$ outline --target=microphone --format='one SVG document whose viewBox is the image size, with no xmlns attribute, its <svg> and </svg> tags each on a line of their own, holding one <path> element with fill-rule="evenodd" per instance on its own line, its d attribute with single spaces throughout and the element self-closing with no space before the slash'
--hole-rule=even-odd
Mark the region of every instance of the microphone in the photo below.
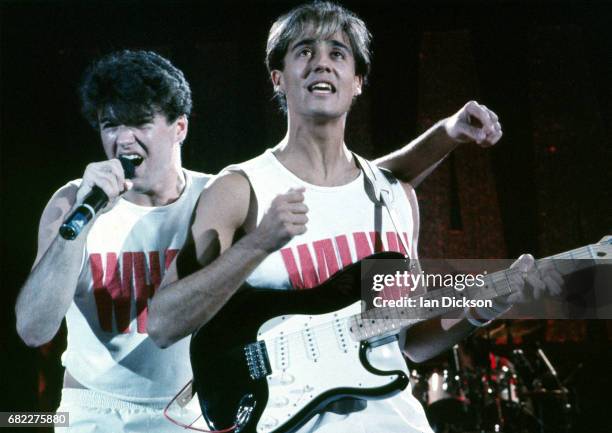
<svg viewBox="0 0 612 433">
<path fill-rule="evenodd" d="M 96 214 L 102 208 L 108 203 L 109 199 L 105 192 L 95 184 L 92 189 L 84 199 L 82 204 L 78 206 L 70 216 L 64 221 L 59 230 L 60 235 L 65 239 L 70 240 L 74 240 L 82 230 Z M 119 157 L 124 173 L 126 179 L 133 179 L 135 172 L 135 164 L 130 160 L 123 157 Z"/>
</svg>

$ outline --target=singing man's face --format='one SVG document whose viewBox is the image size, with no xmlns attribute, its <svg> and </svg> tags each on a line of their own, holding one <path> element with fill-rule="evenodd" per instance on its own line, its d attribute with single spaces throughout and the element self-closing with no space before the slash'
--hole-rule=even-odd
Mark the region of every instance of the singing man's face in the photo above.
<svg viewBox="0 0 612 433">
<path fill-rule="evenodd" d="M 185 139 L 187 130 L 187 121 L 184 115 L 170 124 L 164 114 L 159 113 L 150 118 L 143 119 L 135 125 L 125 125 L 114 119 L 112 114 L 99 113 L 99 127 L 101 139 L 106 156 L 110 159 L 125 156 L 134 160 L 136 164 L 135 175 L 133 179 L 133 191 L 144 192 L 163 189 L 162 183 L 166 182 L 168 175 L 175 167 L 175 148 Z"/>
<path fill-rule="evenodd" d="M 298 38 L 290 43 L 284 58 L 284 67 L 282 71 L 276 70 L 272 71 L 272 80 L 276 90 L 283 92 L 286 98 L 288 111 L 290 118 L 297 116 L 325 118 L 335 118 L 346 115 L 350 108 L 354 97 L 361 93 L 362 78 L 356 74 L 354 56 L 349 40 L 343 32 L 337 32 L 326 39 L 317 39 L 307 33 Z"/>
</svg>

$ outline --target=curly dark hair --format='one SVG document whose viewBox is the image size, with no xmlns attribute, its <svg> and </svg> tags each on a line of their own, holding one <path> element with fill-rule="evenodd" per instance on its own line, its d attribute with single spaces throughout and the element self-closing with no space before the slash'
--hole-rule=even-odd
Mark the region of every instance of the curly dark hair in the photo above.
<svg viewBox="0 0 612 433">
<path fill-rule="evenodd" d="M 109 54 L 93 63 L 86 72 L 79 90 L 82 106 L 82 112 L 87 121 L 96 129 L 98 128 L 98 114 L 102 112 L 117 120 L 121 124 L 132 125 L 139 124 L 159 113 L 165 115 L 168 122 L 173 122 L 181 115 L 189 116 L 192 108 L 191 89 L 182 72 L 174 66 L 168 60 L 156 53 L 149 51 L 136 51 L 124 50 Z"/>
</svg>

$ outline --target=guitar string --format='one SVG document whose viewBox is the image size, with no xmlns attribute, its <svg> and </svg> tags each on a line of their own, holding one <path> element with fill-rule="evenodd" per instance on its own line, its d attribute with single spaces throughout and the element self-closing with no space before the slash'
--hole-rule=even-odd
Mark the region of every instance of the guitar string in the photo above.
<svg viewBox="0 0 612 433">
<path fill-rule="evenodd" d="M 312 359 L 308 345 L 307 339 L 315 340 L 312 344 L 316 346 L 316 351 L 320 352 L 323 347 L 328 348 L 333 346 L 342 351 L 342 341 L 338 341 L 338 334 L 334 329 L 340 322 L 346 340 L 350 343 L 359 345 L 361 341 L 384 333 L 398 333 L 406 326 L 406 322 L 412 321 L 411 325 L 426 319 L 412 318 L 389 317 L 389 315 L 379 316 L 384 314 L 378 310 L 373 310 L 374 317 L 363 318 L 363 313 L 354 314 L 313 326 L 283 334 L 272 339 L 275 350 L 278 351 L 280 346 L 303 346 L 298 350 L 305 356 L 299 356 L 299 359 Z M 349 326 L 354 321 L 356 325 L 363 321 L 366 336 L 358 340 L 353 339 Z M 441 292 L 448 294 L 456 293 L 453 288 L 445 289 L 439 289 L 428 293 L 437 295 Z M 441 307 L 436 309 L 446 312 L 462 311 L 462 308 Z M 434 308 L 418 308 L 421 312 L 427 310 L 434 310 Z M 404 322 L 398 326 L 394 326 L 397 321 Z M 391 322 L 391 329 L 388 327 Z M 403 314 L 401 310 L 398 314 Z"/>
<path fill-rule="evenodd" d="M 380 325 L 377 327 L 371 326 L 386 321 L 406 321 L 410 319 L 396 317 L 391 319 L 379 318 L 365 318 L 363 312 L 342 318 L 345 333 L 351 342 L 359 342 L 387 332 L 394 332 L 390 329 L 381 329 Z M 333 327 L 337 319 L 335 319 L 329 322 L 286 333 L 281 336 L 272 337 L 271 339 L 263 339 L 271 342 L 275 349 L 279 346 L 281 339 L 288 342 L 286 344 L 295 346 L 296 342 L 300 345 L 303 340 L 303 334 L 307 331 L 312 334 L 321 333 Z M 594 255 L 590 249 L 590 245 L 550 257 L 540 259 L 536 262 L 541 265 L 547 262 L 552 262 L 557 269 L 556 260 L 564 260 L 568 259 L 573 261 L 577 260 L 594 259 Z M 494 298 L 512 293 L 510 282 L 507 281 L 509 293 L 499 293 L 493 278 L 494 275 L 504 275 L 506 280 L 511 276 L 512 277 L 523 273 L 517 268 L 511 268 L 490 274 L 492 282 L 492 287 L 496 293 Z M 452 287 L 433 290 L 412 298 L 412 299 L 427 298 L 433 296 L 439 297 L 458 292 Z M 366 337 L 355 339 L 351 336 L 355 334 L 348 329 L 350 321 L 355 321 L 358 325 L 360 320 L 366 330 Z M 330 346 L 336 346 L 335 337 L 330 339 L 331 343 Z M 445 312 L 453 310 L 449 308 L 438 308 Z M 302 359 L 310 359 L 309 355 L 299 357 Z M 382 313 L 376 309 L 374 314 Z M 317 340 L 316 335 L 313 335 L 313 340 Z M 398 314 L 404 314 L 401 310 Z M 372 324 L 372 320 L 377 321 Z M 367 336 L 368 332 L 372 335 Z M 400 328 L 405 327 L 400 325 Z"/>
</svg>

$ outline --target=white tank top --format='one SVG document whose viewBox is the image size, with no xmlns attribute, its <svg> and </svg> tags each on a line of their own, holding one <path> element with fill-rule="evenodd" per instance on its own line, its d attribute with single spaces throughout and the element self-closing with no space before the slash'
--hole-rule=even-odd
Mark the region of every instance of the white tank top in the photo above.
<svg viewBox="0 0 612 433">
<path fill-rule="evenodd" d="M 66 315 L 68 331 L 67 347 L 62 357 L 62 363 L 74 378 L 88 388 L 117 398 L 134 402 L 154 402 L 169 401 L 192 376 L 189 360 L 189 338 L 185 338 L 166 349 L 159 349 L 146 333 L 148 303 L 163 278 L 163 274 L 185 241 L 194 206 L 210 176 L 185 169 L 186 187 L 177 201 L 166 206 L 154 207 L 140 206 L 121 198 L 112 210 L 99 216 L 88 234 L 81 271 L 74 299 Z"/>
<path fill-rule="evenodd" d="M 309 208 L 306 234 L 295 237 L 280 250 L 269 255 L 246 280 L 251 286 L 284 289 L 292 288 L 311 288 L 322 283 L 335 272 L 347 265 L 375 252 L 384 251 L 404 251 L 386 211 L 382 213 L 382 225 L 380 231 L 375 231 L 375 205 L 366 193 L 363 173 L 347 184 L 334 187 L 325 187 L 313 185 L 301 180 L 280 163 L 269 148 L 260 156 L 244 163 L 229 167 L 228 170 L 241 171 L 247 176 L 257 199 L 257 224 L 259 224 L 274 198 L 279 194 L 286 193 L 290 188 L 305 187 L 305 203 Z M 396 209 L 402 224 L 400 230 L 410 249 L 409 256 L 416 258 L 417 233 L 415 229 L 417 218 L 416 196 L 412 190 L 409 200 L 400 182 L 394 182 L 392 186 Z"/>
<path fill-rule="evenodd" d="M 381 229 L 375 232 L 375 205 L 366 193 L 363 172 L 354 180 L 342 186 L 324 187 L 310 184 L 300 179 L 282 165 L 269 148 L 260 156 L 241 164 L 229 167 L 229 171 L 240 171 L 246 175 L 253 189 L 257 202 L 257 225 L 275 197 L 291 188 L 305 187 L 305 203 L 309 208 L 306 234 L 295 237 L 284 247 L 268 256 L 253 272 L 246 281 L 252 286 L 280 289 L 296 289 L 311 288 L 322 283 L 334 273 L 345 266 L 377 251 L 403 251 L 388 214 L 383 210 Z M 312 418 L 299 432 L 369 432 L 374 431 L 414 433 L 419 432 L 431 432 L 421 405 L 412 395 L 410 385 L 403 392 L 391 398 L 375 401 L 368 401 L 365 410 L 363 402 L 348 402 L 348 414 L 325 411 Z M 418 220 L 418 209 L 414 190 L 407 196 L 399 181 L 392 184 L 395 210 L 403 227 L 399 229 L 406 240 L 411 258 L 417 258 Z M 400 369 L 409 374 L 398 344 L 393 343 L 377 347 L 369 355 L 369 360 L 375 366 L 384 370 Z M 342 407 L 347 408 L 344 400 Z"/>
</svg>

